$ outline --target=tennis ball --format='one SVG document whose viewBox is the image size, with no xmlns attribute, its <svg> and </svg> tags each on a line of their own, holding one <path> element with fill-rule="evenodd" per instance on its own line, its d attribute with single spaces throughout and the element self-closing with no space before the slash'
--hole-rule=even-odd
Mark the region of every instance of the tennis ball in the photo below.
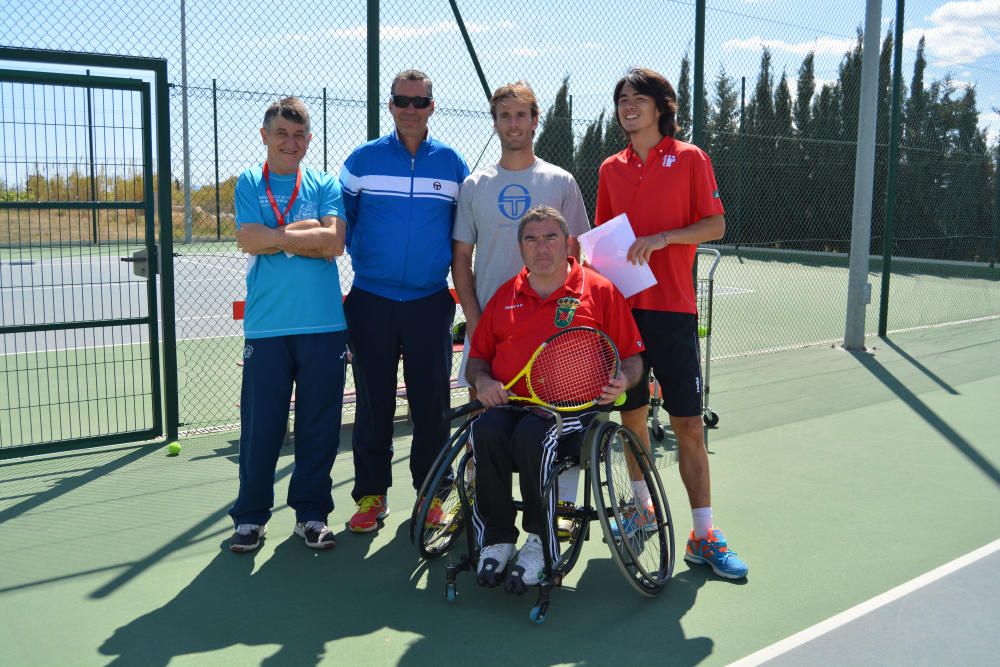
<svg viewBox="0 0 1000 667">
<path fill-rule="evenodd" d="M 618 407 L 622 406 L 625 402 L 627 398 L 627 394 L 624 392 L 617 397 L 613 403 L 614 407 Z"/>
<path fill-rule="evenodd" d="M 182 448 L 178 441 L 172 441 L 167 446 L 167 455 L 172 457 L 180 454 Z"/>
<path fill-rule="evenodd" d="M 707 327 L 703 325 L 699 325 L 697 330 L 699 339 L 700 338 L 705 338 L 708 334 L 708 329 Z"/>
</svg>

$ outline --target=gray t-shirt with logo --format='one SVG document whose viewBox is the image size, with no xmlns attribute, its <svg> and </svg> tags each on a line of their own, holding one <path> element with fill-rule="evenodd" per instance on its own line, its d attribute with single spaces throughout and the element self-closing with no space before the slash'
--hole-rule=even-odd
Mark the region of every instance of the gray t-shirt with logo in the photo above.
<svg viewBox="0 0 1000 667">
<path fill-rule="evenodd" d="M 580 190 L 573 176 L 561 168 L 537 158 L 529 169 L 511 171 L 495 165 L 476 171 L 466 178 L 460 190 L 452 239 L 475 245 L 474 271 L 477 297 L 481 309 L 502 284 L 519 273 L 523 265 L 517 240 L 517 230 L 520 219 L 529 208 L 545 204 L 558 209 L 566 219 L 570 235 L 578 236 L 591 229 Z"/>
</svg>

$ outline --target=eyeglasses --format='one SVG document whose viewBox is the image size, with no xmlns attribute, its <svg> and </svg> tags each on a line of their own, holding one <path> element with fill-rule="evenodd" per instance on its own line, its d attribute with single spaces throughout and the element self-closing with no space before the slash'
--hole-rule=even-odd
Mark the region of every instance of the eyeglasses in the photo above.
<svg viewBox="0 0 1000 667">
<path fill-rule="evenodd" d="M 409 96 L 396 94 L 391 96 L 391 99 L 395 107 L 404 108 L 410 107 L 411 102 L 415 109 L 423 109 L 428 108 L 431 104 L 434 98 L 427 96 Z"/>
</svg>

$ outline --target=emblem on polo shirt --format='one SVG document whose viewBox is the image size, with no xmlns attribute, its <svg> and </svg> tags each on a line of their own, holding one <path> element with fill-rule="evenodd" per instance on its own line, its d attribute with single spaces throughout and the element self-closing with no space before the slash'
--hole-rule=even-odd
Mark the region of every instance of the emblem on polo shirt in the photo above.
<svg viewBox="0 0 1000 667">
<path fill-rule="evenodd" d="M 672 166 L 672 165 L 677 159 L 675 155 L 665 155 L 662 160 L 662 166 L 668 168 Z"/>
<path fill-rule="evenodd" d="M 558 328 L 565 328 L 569 326 L 574 318 L 575 312 L 580 304 L 580 300 L 573 297 L 563 297 L 558 300 L 555 315 L 554 325 Z"/>
<path fill-rule="evenodd" d="M 500 191 L 497 202 L 499 211 L 507 218 L 511 220 L 519 220 L 531 206 L 531 196 L 527 189 L 518 184 L 512 184 L 505 187 Z"/>
</svg>

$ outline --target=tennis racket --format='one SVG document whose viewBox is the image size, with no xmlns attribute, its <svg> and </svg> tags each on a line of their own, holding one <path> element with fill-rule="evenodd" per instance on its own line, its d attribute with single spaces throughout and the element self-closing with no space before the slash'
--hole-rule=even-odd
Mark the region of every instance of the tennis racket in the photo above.
<svg viewBox="0 0 1000 667">
<path fill-rule="evenodd" d="M 527 363 L 517 375 L 503 387 L 508 391 L 524 377 L 529 396 L 508 395 L 509 400 L 529 403 L 562 411 L 575 411 L 595 405 L 607 383 L 620 373 L 620 357 L 616 346 L 605 333 L 590 327 L 572 327 L 559 332 L 545 340 L 534 352 Z M 485 407 L 477 400 L 452 409 L 447 416 L 449 421 Z"/>
</svg>

